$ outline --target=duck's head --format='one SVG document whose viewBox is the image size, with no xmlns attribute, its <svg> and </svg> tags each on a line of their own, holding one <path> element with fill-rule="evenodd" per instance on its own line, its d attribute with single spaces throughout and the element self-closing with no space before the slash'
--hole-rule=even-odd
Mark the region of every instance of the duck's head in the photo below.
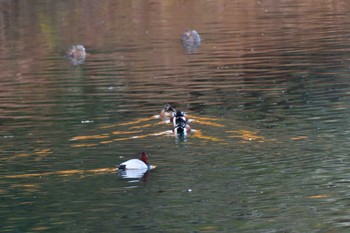
<svg viewBox="0 0 350 233">
<path fill-rule="evenodd" d="M 182 123 L 186 124 L 187 122 L 187 120 L 185 116 L 185 113 L 181 111 L 177 111 L 174 115 L 173 119 L 172 119 L 174 126 L 176 126 Z"/>
<path fill-rule="evenodd" d="M 165 110 L 163 111 L 170 112 L 176 112 L 175 108 L 174 108 L 169 104 L 165 104 L 163 109 Z"/>
<path fill-rule="evenodd" d="M 176 111 L 170 104 L 165 104 L 162 110 L 161 111 L 160 116 L 163 118 L 168 117 L 172 117 Z"/>
<path fill-rule="evenodd" d="M 144 152 L 142 152 L 140 159 L 142 161 L 146 164 L 149 165 L 149 159 L 148 155 Z"/>
<path fill-rule="evenodd" d="M 179 111 L 176 111 L 175 115 L 174 113 L 174 117 L 179 118 L 186 116 L 185 115 L 185 113 L 181 111 L 177 110 Z"/>
</svg>

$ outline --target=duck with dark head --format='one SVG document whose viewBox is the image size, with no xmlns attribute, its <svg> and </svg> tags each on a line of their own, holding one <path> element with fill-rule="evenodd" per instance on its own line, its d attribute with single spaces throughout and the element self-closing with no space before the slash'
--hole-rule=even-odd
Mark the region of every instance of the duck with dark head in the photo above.
<svg viewBox="0 0 350 233">
<path fill-rule="evenodd" d="M 187 120 L 185 116 L 185 113 L 181 111 L 176 111 L 175 115 L 174 113 L 172 120 L 174 128 L 175 127 L 180 124 L 184 122 L 186 124 L 187 124 Z"/>
<path fill-rule="evenodd" d="M 173 117 L 176 111 L 171 105 L 167 103 L 168 104 L 165 104 L 160 113 L 160 117 L 165 120 L 168 120 Z"/>
</svg>

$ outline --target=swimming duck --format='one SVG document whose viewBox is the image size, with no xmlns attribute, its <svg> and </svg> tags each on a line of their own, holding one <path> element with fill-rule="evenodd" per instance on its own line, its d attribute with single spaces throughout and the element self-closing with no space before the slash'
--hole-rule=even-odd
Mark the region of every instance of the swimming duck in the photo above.
<svg viewBox="0 0 350 233">
<path fill-rule="evenodd" d="M 169 104 L 165 104 L 162 110 L 161 109 L 160 117 L 164 119 L 170 118 L 173 117 L 176 111 L 175 108 L 174 108 Z"/>
<path fill-rule="evenodd" d="M 183 33 L 182 37 L 182 41 L 183 43 L 200 44 L 201 40 L 201 39 L 198 33 L 196 32 L 198 31 L 192 30 L 187 30 L 187 31 Z"/>
<path fill-rule="evenodd" d="M 72 45 L 67 53 L 67 57 L 72 65 L 78 65 L 83 64 L 86 58 L 86 50 L 84 46 L 80 44 L 76 45 Z"/>
<path fill-rule="evenodd" d="M 125 162 L 124 162 L 117 166 L 119 170 L 142 170 L 146 171 L 150 170 L 154 168 L 154 166 L 150 165 L 148 155 L 144 152 L 142 152 L 140 159 L 131 159 Z"/>
<path fill-rule="evenodd" d="M 183 124 L 187 124 L 187 120 L 185 116 L 185 113 L 181 111 L 176 111 L 176 112 L 171 120 L 173 122 L 173 126 L 176 127 L 179 125 L 185 123 Z"/>
<path fill-rule="evenodd" d="M 183 46 L 185 50 L 187 50 L 188 53 L 192 53 L 196 52 L 197 48 L 200 46 L 201 42 L 201 38 L 198 33 L 194 30 L 187 30 L 187 31 L 183 33 L 181 43 L 182 41 L 182 46 Z"/>
<path fill-rule="evenodd" d="M 191 128 L 186 122 L 182 121 L 182 122 L 175 126 L 173 130 L 174 134 L 182 136 L 185 136 L 191 133 Z"/>
<path fill-rule="evenodd" d="M 132 159 L 122 163 L 121 164 L 117 166 L 118 173 L 121 177 L 129 179 L 139 179 L 143 178 L 145 182 L 146 181 L 150 171 L 151 170 L 157 167 L 149 164 L 149 160 L 148 155 L 144 152 L 142 152 L 140 159 Z"/>
<path fill-rule="evenodd" d="M 80 44 L 76 45 L 72 45 L 69 50 L 67 54 L 68 57 L 78 59 L 85 59 L 86 55 L 86 50 L 84 46 Z"/>
</svg>

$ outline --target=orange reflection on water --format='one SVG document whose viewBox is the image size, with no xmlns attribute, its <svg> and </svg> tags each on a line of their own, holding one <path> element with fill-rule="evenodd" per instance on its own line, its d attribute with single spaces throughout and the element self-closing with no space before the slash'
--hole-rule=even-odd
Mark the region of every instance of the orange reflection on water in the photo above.
<svg viewBox="0 0 350 233">
<path fill-rule="evenodd" d="M 307 136 L 300 136 L 296 137 L 292 137 L 291 140 L 300 140 L 308 138 Z"/>
<path fill-rule="evenodd" d="M 9 188 L 13 188 L 15 189 L 19 188 L 24 189 L 29 192 L 33 192 L 38 190 L 39 189 L 38 185 L 32 184 L 13 184 L 9 186 L 11 187 Z"/>
<path fill-rule="evenodd" d="M 35 159 L 37 161 L 44 159 L 46 156 L 53 153 L 51 150 L 52 149 L 46 148 L 48 149 L 39 149 L 35 150 L 34 154 L 37 156 Z"/>
<path fill-rule="evenodd" d="M 32 228 L 31 227 L 31 231 L 46 231 L 50 229 L 49 227 L 43 226 L 37 226 Z"/>
<path fill-rule="evenodd" d="M 136 139 L 140 139 L 152 136 L 156 136 L 167 135 L 173 134 L 174 133 L 170 130 L 166 131 L 165 131 L 157 133 L 153 133 L 141 135 L 137 135 L 129 137 L 120 138 L 116 138 L 112 140 L 105 141 L 99 142 L 102 144 L 106 144 L 111 143 L 116 141 L 120 141 Z"/>
<path fill-rule="evenodd" d="M 143 132 L 141 131 L 113 131 L 112 134 L 115 135 L 132 134 L 137 133 Z"/>
<path fill-rule="evenodd" d="M 327 198 L 330 196 L 327 194 L 321 194 L 319 195 L 315 195 L 307 197 L 313 199 Z"/>
<path fill-rule="evenodd" d="M 109 134 L 104 134 L 102 135 L 88 135 L 76 136 L 70 139 L 71 141 L 80 140 L 98 139 L 102 139 L 110 137 L 109 136 Z"/>
<path fill-rule="evenodd" d="M 39 177 L 53 175 L 66 176 L 70 176 L 80 174 L 104 174 L 114 172 L 116 171 L 116 168 L 100 168 L 98 169 L 82 170 L 78 169 L 68 170 L 57 171 L 40 173 L 23 174 L 13 175 L 8 175 L 2 177 L 4 178 L 24 178 Z"/>
<path fill-rule="evenodd" d="M 170 130 L 166 131 L 165 131 L 157 133 L 152 133 L 143 135 L 139 135 L 131 137 L 130 138 L 130 139 L 143 138 L 153 136 L 167 135 L 172 134 L 172 131 Z"/>
<path fill-rule="evenodd" d="M 39 149 L 34 152 L 35 154 L 40 155 L 45 155 L 54 153 L 51 151 L 52 150 L 48 148 L 46 149 Z"/>
<path fill-rule="evenodd" d="M 130 127 L 130 129 L 136 129 L 145 128 L 153 126 L 153 124 L 147 124 L 143 125 Z"/>
<path fill-rule="evenodd" d="M 210 141 L 218 142 L 222 142 L 225 140 L 215 137 L 211 136 L 207 136 L 203 135 L 202 131 L 200 130 L 195 130 L 193 134 L 193 137 L 202 139 Z"/>
<path fill-rule="evenodd" d="M 10 160 L 15 159 L 24 158 L 32 156 L 32 154 L 26 153 L 19 153 L 21 154 L 16 154 L 12 156 L 5 158 L 5 157 L 0 160 L 6 159 Z"/>
<path fill-rule="evenodd" d="M 186 117 L 192 119 L 200 121 L 218 121 L 222 119 L 219 118 L 214 118 L 204 117 L 200 117 L 192 115 L 187 115 L 186 113 Z"/>
<path fill-rule="evenodd" d="M 36 149 L 32 154 L 30 153 L 21 153 L 13 155 L 9 157 L 2 158 L 1 160 L 11 160 L 25 158 L 35 156 L 35 160 L 40 160 L 44 158 L 46 156 L 53 153 L 50 148 L 45 148 L 47 149 Z"/>
<path fill-rule="evenodd" d="M 200 231 L 209 232 L 216 232 L 218 228 L 217 226 L 207 226 L 199 228 Z"/>
<path fill-rule="evenodd" d="M 154 119 L 154 116 L 150 116 L 152 117 L 142 118 L 140 119 L 135 121 L 123 123 L 121 123 L 118 125 L 124 126 L 136 124 L 147 121 Z"/>
<path fill-rule="evenodd" d="M 218 127 L 224 127 L 224 125 L 208 121 L 199 121 L 195 120 L 194 123 L 198 123 L 199 124 L 211 126 Z"/>
<path fill-rule="evenodd" d="M 257 135 L 260 132 L 256 132 L 247 130 L 240 129 L 242 130 L 238 130 L 224 131 L 227 133 L 236 133 L 240 135 L 234 136 L 227 136 L 230 138 L 242 138 L 243 140 L 250 141 L 255 140 L 260 142 L 264 142 L 265 141 L 265 137 Z"/>
<path fill-rule="evenodd" d="M 140 129 L 153 127 L 162 124 L 170 123 L 170 121 L 162 121 L 154 123 L 146 123 L 145 122 L 161 118 L 157 115 L 149 117 L 143 118 L 134 121 L 103 126 L 99 128 L 102 129 L 110 128 L 120 126 L 130 126 L 127 131 L 114 131 L 110 134 L 115 135 L 125 135 L 132 134 L 129 137 L 111 138 L 109 133 L 97 135 L 83 135 L 74 137 L 69 140 L 74 141 L 80 140 L 99 139 L 104 139 L 108 138 L 108 140 L 101 141 L 97 143 L 83 144 L 72 145 L 72 147 L 78 147 L 95 146 L 99 144 L 107 144 L 112 143 L 118 141 L 122 141 L 136 139 L 140 139 L 152 136 L 170 135 L 174 135 L 172 130 L 168 130 L 163 132 L 156 133 L 140 134 L 140 133 L 144 132 Z M 220 120 L 219 118 L 199 117 L 190 115 L 186 115 L 195 123 L 216 127 L 224 127 L 223 124 L 216 123 L 211 121 L 216 121 Z M 224 140 L 222 139 L 210 136 L 206 136 L 199 130 L 195 133 L 194 137 L 206 140 L 218 142 L 222 142 Z M 140 123 L 145 123 L 141 125 L 136 125 Z"/>
<path fill-rule="evenodd" d="M 90 147 L 99 145 L 95 143 L 86 144 L 88 143 L 84 144 L 79 144 L 71 145 L 71 147 L 77 147 L 75 148 L 84 147 Z"/>
<path fill-rule="evenodd" d="M 119 138 L 115 139 L 106 141 L 101 141 L 100 144 L 108 144 L 118 141 L 123 141 L 131 139 L 129 138 Z"/>
</svg>

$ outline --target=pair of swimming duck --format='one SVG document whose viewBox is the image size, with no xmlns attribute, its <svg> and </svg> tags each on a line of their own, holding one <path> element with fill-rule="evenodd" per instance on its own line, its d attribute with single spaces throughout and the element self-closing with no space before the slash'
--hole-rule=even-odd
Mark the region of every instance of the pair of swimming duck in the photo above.
<svg viewBox="0 0 350 233">
<path fill-rule="evenodd" d="M 191 128 L 188 124 L 188 120 L 185 116 L 185 113 L 181 111 L 176 111 L 171 105 L 167 104 L 165 104 L 164 108 L 161 110 L 160 117 L 165 120 L 167 121 L 168 120 L 173 123 L 173 130 L 174 134 L 178 135 L 185 136 L 191 132 Z"/>
<path fill-rule="evenodd" d="M 165 120 L 169 120 L 173 125 L 173 132 L 178 135 L 186 135 L 190 133 L 191 129 L 188 124 L 188 120 L 185 116 L 185 113 L 181 111 L 176 111 L 170 104 L 165 104 L 164 108 L 161 110 L 160 117 Z M 129 170 L 137 171 L 137 173 L 133 174 L 134 177 L 127 176 L 130 178 L 142 177 L 143 174 L 150 170 L 154 169 L 156 167 L 149 163 L 149 159 L 148 155 L 142 151 L 140 159 L 131 159 L 125 162 L 124 162 L 117 166 L 118 170 L 123 171 L 131 171 Z"/>
</svg>

